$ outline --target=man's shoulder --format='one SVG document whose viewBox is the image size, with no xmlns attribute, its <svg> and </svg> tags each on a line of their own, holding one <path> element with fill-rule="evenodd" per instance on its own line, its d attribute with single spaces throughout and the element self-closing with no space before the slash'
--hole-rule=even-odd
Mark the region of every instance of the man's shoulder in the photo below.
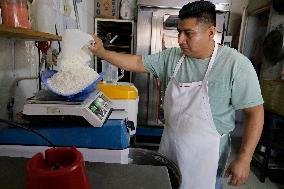
<svg viewBox="0 0 284 189">
<path fill-rule="evenodd" d="M 223 59 L 224 57 L 237 62 L 239 63 L 246 62 L 250 62 L 250 61 L 246 56 L 239 52 L 235 49 L 230 47 L 224 46 L 222 46 L 220 52 L 220 57 L 221 55 Z"/>
<path fill-rule="evenodd" d="M 178 47 L 171 47 L 173 48 L 168 48 L 163 50 L 159 52 L 149 54 L 145 55 L 142 55 L 142 57 L 147 57 L 151 58 L 152 57 L 156 57 L 158 56 L 166 58 L 169 57 L 174 57 L 176 55 L 180 55 L 182 53 L 180 48 Z"/>
<path fill-rule="evenodd" d="M 218 56 L 218 59 L 222 62 L 228 66 L 233 68 L 234 70 L 238 70 L 242 68 L 243 67 L 251 67 L 252 65 L 251 61 L 244 55 L 243 54 L 239 52 L 235 49 L 225 46 L 223 46 L 220 50 L 220 52 Z"/>
<path fill-rule="evenodd" d="M 162 51 L 164 54 L 171 55 L 180 55 L 181 53 L 181 49 L 178 47 L 171 47 L 173 48 L 168 48 Z"/>
</svg>

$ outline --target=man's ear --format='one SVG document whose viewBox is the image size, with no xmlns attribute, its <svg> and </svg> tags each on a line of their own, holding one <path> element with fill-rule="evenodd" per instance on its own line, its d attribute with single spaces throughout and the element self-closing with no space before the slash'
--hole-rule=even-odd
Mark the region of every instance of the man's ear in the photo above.
<svg viewBox="0 0 284 189">
<path fill-rule="evenodd" d="M 208 32 L 210 40 L 213 40 L 214 36 L 216 32 L 216 27 L 215 26 L 211 26 L 208 28 Z"/>
</svg>

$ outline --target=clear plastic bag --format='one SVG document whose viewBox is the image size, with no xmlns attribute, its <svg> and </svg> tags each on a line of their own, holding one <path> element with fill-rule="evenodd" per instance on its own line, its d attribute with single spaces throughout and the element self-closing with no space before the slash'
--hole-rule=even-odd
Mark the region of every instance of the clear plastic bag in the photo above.
<svg viewBox="0 0 284 189">
<path fill-rule="evenodd" d="M 134 19 L 136 11 L 136 0 L 121 0 L 120 15 L 122 19 Z"/>
<path fill-rule="evenodd" d="M 55 28 L 56 20 L 56 10 L 53 8 L 55 7 L 54 2 L 53 0 L 33 0 L 33 2 L 31 5 L 32 13 L 33 13 L 32 17 L 33 29 L 37 31 L 49 33 L 54 34 L 56 34 Z"/>
</svg>

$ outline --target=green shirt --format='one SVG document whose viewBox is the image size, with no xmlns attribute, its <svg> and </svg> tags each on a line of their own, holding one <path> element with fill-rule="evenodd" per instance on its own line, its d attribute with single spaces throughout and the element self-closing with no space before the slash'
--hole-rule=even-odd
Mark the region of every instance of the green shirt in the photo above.
<svg viewBox="0 0 284 189">
<path fill-rule="evenodd" d="M 259 82 L 255 71 L 250 61 L 243 55 L 231 48 L 223 46 L 219 48 L 217 54 L 214 64 L 208 78 L 209 95 L 209 99 L 214 122 L 217 129 L 220 134 L 226 134 L 233 130 L 235 125 L 235 110 L 242 109 L 255 106 L 263 103 Z M 181 48 L 171 48 L 156 54 L 142 56 L 145 69 L 160 79 L 163 84 L 163 88 L 165 89 L 173 73 L 175 66 L 182 55 Z M 176 76 L 177 81 L 182 82 L 194 82 L 203 80 L 210 58 L 202 59 L 191 58 L 186 56 Z"/>
<path fill-rule="evenodd" d="M 263 104 L 263 100 L 257 76 L 255 71 L 250 61 L 243 55 L 238 52 L 234 49 L 225 46 L 219 48 L 217 54 L 214 64 L 208 78 L 209 100 L 214 122 L 217 130 L 221 134 L 227 134 L 235 128 L 235 110 L 251 107 L 258 105 Z M 151 55 L 146 55 L 142 56 L 145 69 L 160 79 L 163 84 L 163 88 L 166 89 L 168 83 L 178 61 L 182 55 L 181 48 L 170 48 L 159 53 Z M 204 59 L 199 59 L 186 57 L 183 62 L 176 76 L 177 81 L 182 82 L 194 82 L 203 80 L 210 58 Z M 228 137 L 223 137 L 220 144 L 220 155 L 218 172 L 218 176 L 223 174 L 229 151 L 230 141 Z"/>
</svg>

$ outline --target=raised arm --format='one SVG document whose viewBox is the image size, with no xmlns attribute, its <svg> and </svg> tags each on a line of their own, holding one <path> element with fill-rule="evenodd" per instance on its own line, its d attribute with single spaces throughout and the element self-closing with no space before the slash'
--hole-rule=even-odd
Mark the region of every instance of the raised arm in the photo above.
<svg viewBox="0 0 284 189">
<path fill-rule="evenodd" d="M 109 62 L 114 65 L 124 70 L 135 72 L 147 72 L 144 67 L 142 60 L 142 57 L 138 55 L 133 55 L 129 54 L 119 53 L 112 51 L 106 50 L 103 46 L 102 40 L 95 35 L 93 35 L 94 39 L 94 43 L 91 44 L 89 48 L 94 55 Z"/>
</svg>

